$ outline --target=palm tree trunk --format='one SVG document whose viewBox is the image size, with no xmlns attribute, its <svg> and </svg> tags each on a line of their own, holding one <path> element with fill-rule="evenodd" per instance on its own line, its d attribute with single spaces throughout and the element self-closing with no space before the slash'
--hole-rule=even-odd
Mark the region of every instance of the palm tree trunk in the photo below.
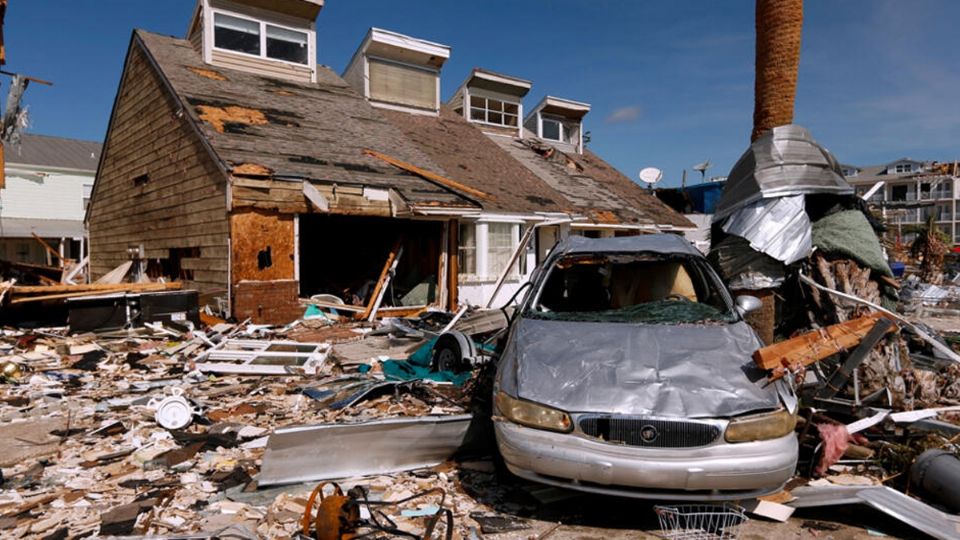
<svg viewBox="0 0 960 540">
<path fill-rule="evenodd" d="M 758 137 L 771 128 L 792 123 L 798 73 L 803 16 L 803 0 L 756 0 L 756 65 L 754 123 L 751 141 L 755 141 Z"/>
</svg>

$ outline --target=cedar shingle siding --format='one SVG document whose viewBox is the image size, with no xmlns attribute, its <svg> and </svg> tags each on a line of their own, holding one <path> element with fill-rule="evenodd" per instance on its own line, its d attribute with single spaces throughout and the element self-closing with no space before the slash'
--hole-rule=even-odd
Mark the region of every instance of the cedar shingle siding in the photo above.
<svg viewBox="0 0 960 540">
<path fill-rule="evenodd" d="M 92 273 L 98 277 L 128 259 L 127 248 L 143 244 L 147 259 L 165 259 L 170 257 L 170 249 L 199 247 L 199 256 L 183 259 L 180 267 L 193 273 L 185 285 L 205 290 L 226 288 L 229 232 L 226 209 L 225 179 L 183 114 L 178 115 L 179 107 L 142 50 L 139 40 L 134 38 L 115 103 L 88 217 Z"/>
</svg>

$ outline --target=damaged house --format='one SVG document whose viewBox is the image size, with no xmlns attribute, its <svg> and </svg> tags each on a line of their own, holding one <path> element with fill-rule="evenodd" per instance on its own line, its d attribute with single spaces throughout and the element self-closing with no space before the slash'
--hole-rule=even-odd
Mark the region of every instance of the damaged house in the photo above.
<svg viewBox="0 0 960 540">
<path fill-rule="evenodd" d="M 5 169 L 6 183 L 0 185 L 0 259 L 11 262 L 50 266 L 57 265 L 64 259 L 83 260 L 86 250 L 83 216 L 90 197 L 101 147 L 101 143 L 35 134 L 22 134 L 18 145 L 7 147 Z"/>
<path fill-rule="evenodd" d="M 257 1 L 199 0 L 185 40 L 137 30 L 132 35 L 88 213 L 92 273 L 97 276 L 132 258 L 141 260 L 149 276 L 168 276 L 200 290 L 206 303 L 220 297 L 231 315 L 260 322 L 284 323 L 303 314 L 299 298 L 320 295 L 319 299 L 368 306 L 344 308 L 366 317 L 372 296 L 381 298 L 380 315 L 410 314 L 430 305 L 451 309 L 461 303 L 480 304 L 489 301 L 499 276 L 506 276 L 499 299 L 506 301 L 556 241 L 567 234 L 608 235 L 683 229 L 691 225 L 586 149 L 580 137 L 585 105 L 549 97 L 524 119 L 521 102 L 531 83 L 476 69 L 447 105 L 440 102 L 440 74 L 451 48 L 375 28 L 369 32 L 341 77 L 315 62 L 316 19 L 323 2 L 315 0 Z M 510 260 L 523 241 L 529 246 L 512 266 Z M 557 118 L 565 119 L 559 132 L 549 126 Z"/>
</svg>

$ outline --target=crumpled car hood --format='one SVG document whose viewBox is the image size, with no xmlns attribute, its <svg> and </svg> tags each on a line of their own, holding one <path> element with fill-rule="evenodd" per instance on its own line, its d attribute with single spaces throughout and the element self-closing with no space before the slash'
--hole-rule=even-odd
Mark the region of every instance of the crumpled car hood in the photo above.
<svg viewBox="0 0 960 540">
<path fill-rule="evenodd" d="M 695 418 L 732 416 L 779 406 L 779 397 L 775 385 L 766 380 L 766 374 L 752 363 L 751 354 L 762 345 L 746 323 L 680 326 L 554 321 L 522 318 L 516 322 L 511 339 L 502 357 L 499 378 L 502 389 L 519 397 L 566 411 L 634 415 L 650 415 Z"/>
</svg>

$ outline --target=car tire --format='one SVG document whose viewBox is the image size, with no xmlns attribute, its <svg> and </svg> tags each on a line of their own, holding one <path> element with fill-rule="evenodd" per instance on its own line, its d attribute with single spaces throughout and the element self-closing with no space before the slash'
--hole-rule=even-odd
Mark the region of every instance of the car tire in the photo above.
<svg viewBox="0 0 960 540">
<path fill-rule="evenodd" d="M 452 331 L 439 336 L 433 348 L 431 365 L 434 371 L 446 371 L 456 373 L 461 373 L 472 369 L 471 359 L 475 356 L 475 347 L 472 341 L 463 333 L 456 331 Z"/>
</svg>

